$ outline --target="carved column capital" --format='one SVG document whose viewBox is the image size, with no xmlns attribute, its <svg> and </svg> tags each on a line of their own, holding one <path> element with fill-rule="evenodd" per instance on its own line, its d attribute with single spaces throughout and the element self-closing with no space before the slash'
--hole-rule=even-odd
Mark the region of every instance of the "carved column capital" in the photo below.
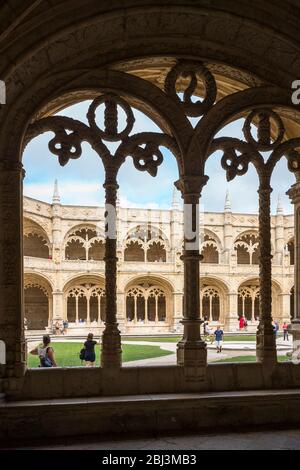
<svg viewBox="0 0 300 470">
<path fill-rule="evenodd" d="M 203 187 L 207 184 L 208 180 L 208 176 L 202 175 L 200 176 L 184 176 L 176 182 L 175 183 L 176 188 L 181 192 L 183 199 L 186 195 L 187 196 L 198 198 L 200 197 Z"/>
<path fill-rule="evenodd" d="M 300 181 L 298 181 L 298 182 L 291 186 L 291 187 L 287 192 L 286 194 L 288 195 L 291 201 L 291 203 L 296 205 L 300 203 Z"/>
</svg>

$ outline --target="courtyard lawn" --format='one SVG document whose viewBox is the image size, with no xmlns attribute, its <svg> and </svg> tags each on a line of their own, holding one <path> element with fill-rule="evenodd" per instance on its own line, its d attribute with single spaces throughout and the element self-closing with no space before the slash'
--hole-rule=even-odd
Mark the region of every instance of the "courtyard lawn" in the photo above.
<svg viewBox="0 0 300 470">
<path fill-rule="evenodd" d="M 251 362 L 256 362 L 256 356 L 254 355 L 248 356 L 250 355 L 246 356 L 240 356 L 228 358 L 216 361 L 212 361 L 215 363 L 232 363 Z M 281 356 L 278 356 L 278 362 L 290 362 L 290 359 L 285 355 Z"/>
<path fill-rule="evenodd" d="M 59 367 L 76 367 L 81 366 L 81 362 L 79 358 L 79 353 L 83 346 L 82 343 L 63 342 L 54 343 L 52 345 L 55 352 L 56 361 Z M 160 357 L 172 354 L 172 352 L 164 350 L 157 346 L 122 345 L 123 354 L 122 357 L 124 362 Z M 39 366 L 39 358 L 28 353 L 28 368 L 35 368 Z M 100 365 L 100 346 L 96 346 L 96 364 Z"/>
</svg>

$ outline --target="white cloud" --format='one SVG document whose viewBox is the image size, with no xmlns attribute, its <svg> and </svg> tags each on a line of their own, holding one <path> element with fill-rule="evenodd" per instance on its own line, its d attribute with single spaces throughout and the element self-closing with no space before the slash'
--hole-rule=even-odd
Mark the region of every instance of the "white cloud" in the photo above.
<svg viewBox="0 0 300 470">
<path fill-rule="evenodd" d="M 100 184 L 94 183 L 87 183 L 75 180 L 73 181 L 65 182 L 59 185 L 59 191 L 61 198 L 62 204 L 87 205 L 103 205 L 104 192 Z M 53 185 L 46 183 L 28 183 L 25 188 L 24 193 L 26 196 L 51 202 L 53 193 Z"/>
</svg>

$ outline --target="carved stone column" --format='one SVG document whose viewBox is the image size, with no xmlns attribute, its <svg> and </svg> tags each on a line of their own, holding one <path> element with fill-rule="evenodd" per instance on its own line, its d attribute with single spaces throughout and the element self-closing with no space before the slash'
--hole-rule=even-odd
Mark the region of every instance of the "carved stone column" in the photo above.
<svg viewBox="0 0 300 470">
<path fill-rule="evenodd" d="M 26 363 L 26 354 L 24 332 L 23 287 L 23 197 L 22 187 L 24 173 L 20 162 L 0 161 L 0 339 L 6 344 L 6 360 L 5 375 L 6 379 L 5 392 L 12 395 L 18 392 L 20 380 L 24 375 Z"/>
<path fill-rule="evenodd" d="M 225 319 L 225 327 L 227 331 L 232 332 L 236 332 L 238 329 L 238 293 L 233 291 L 228 293 L 228 315 Z M 227 312 L 225 310 L 225 316 Z"/>
<path fill-rule="evenodd" d="M 291 188 L 287 193 L 289 196 L 294 207 L 294 222 L 295 244 L 295 264 L 294 268 L 295 270 L 294 299 L 294 317 L 289 328 L 290 332 L 293 337 L 293 346 L 294 350 L 299 350 L 300 342 L 300 174 L 297 174 L 297 182 Z"/>
<path fill-rule="evenodd" d="M 118 328 L 117 317 L 117 256 L 116 209 L 118 185 L 114 176 L 108 176 L 104 185 L 106 197 L 106 227 L 105 264 L 105 279 L 106 301 L 106 318 L 105 327 L 102 338 L 102 347 L 101 366 L 107 368 L 117 368 L 121 367 L 122 361 L 121 336 Z"/>
<path fill-rule="evenodd" d="M 181 319 L 182 321 L 182 312 L 183 298 L 183 294 L 182 292 L 174 291 L 173 296 L 173 325 L 172 330 L 175 332 L 181 332 L 182 330 Z"/>
<path fill-rule="evenodd" d="M 201 257 L 199 251 L 199 201 L 201 192 L 203 187 L 207 181 L 207 177 L 198 177 L 192 176 L 183 178 L 176 183 L 176 187 L 181 191 L 184 202 L 184 249 L 182 257 L 184 265 L 184 294 L 183 317 L 182 323 L 184 331 L 182 340 L 178 343 L 177 356 L 177 361 L 178 365 L 184 366 L 187 380 L 192 381 L 196 381 L 203 380 L 205 375 L 207 363 L 207 356 L 206 343 L 201 339 L 200 328 L 201 323 L 200 316 L 200 261 Z"/>
<path fill-rule="evenodd" d="M 261 178 L 259 192 L 259 234 L 260 256 L 260 317 L 257 335 L 257 343 L 256 347 L 257 361 L 267 365 L 275 364 L 277 360 L 276 345 L 276 337 L 273 330 L 272 319 L 272 265 L 271 242 L 271 197 L 272 189 L 269 182 L 269 178 Z"/>
</svg>

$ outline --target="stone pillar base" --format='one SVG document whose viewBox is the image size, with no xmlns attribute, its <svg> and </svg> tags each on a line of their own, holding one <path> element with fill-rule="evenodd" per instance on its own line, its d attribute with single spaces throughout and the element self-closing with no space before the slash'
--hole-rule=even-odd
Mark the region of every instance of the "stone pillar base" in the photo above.
<svg viewBox="0 0 300 470">
<path fill-rule="evenodd" d="M 277 362 L 276 339 L 276 336 L 273 330 L 272 325 L 268 327 L 262 325 L 258 327 L 257 333 L 256 344 L 256 355 L 257 361 L 266 365 L 275 365 Z"/>
<path fill-rule="evenodd" d="M 118 328 L 118 324 L 106 324 L 105 329 L 102 336 L 102 343 L 101 366 L 104 368 L 121 368 L 122 362 L 121 336 Z"/>
<path fill-rule="evenodd" d="M 232 318 L 229 318 L 225 323 L 225 330 L 228 332 L 239 333 L 238 320 L 238 318 L 236 317 Z"/>
<path fill-rule="evenodd" d="M 188 341 L 184 339 L 178 343 L 177 350 L 177 364 L 184 367 L 186 379 L 187 381 L 196 382 L 205 380 L 206 371 L 207 365 L 207 351 L 206 344 L 203 340 L 193 341 Z"/>
</svg>

